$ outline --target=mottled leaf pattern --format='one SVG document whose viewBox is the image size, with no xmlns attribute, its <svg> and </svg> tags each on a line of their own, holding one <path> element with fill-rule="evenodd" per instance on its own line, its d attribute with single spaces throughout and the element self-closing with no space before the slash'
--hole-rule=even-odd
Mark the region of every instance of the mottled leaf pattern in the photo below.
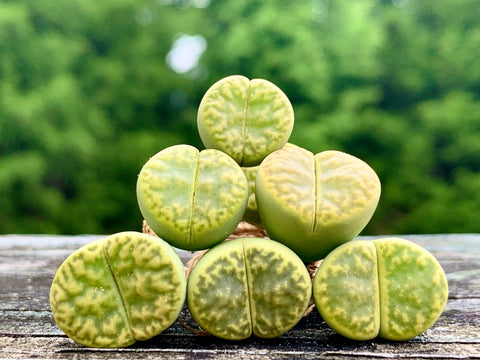
<svg viewBox="0 0 480 360">
<path fill-rule="evenodd" d="M 298 322 L 306 310 L 311 294 L 311 282 L 307 271 L 302 261 L 287 247 L 270 239 L 254 238 L 245 238 L 225 242 L 208 251 L 194 267 L 189 277 L 187 302 L 192 315 L 202 328 L 214 335 L 225 339 L 236 340 L 244 339 L 253 334 L 265 338 L 276 337 L 286 332 Z"/>
<path fill-rule="evenodd" d="M 171 246 L 162 240 L 152 236 L 133 232 L 122 232 L 88 244 L 71 254 L 58 269 L 51 287 L 50 302 L 53 315 L 58 326 L 71 338 L 77 342 L 90 347 L 125 347 L 139 340 L 146 340 L 163 331 L 175 321 L 184 304 L 186 293 L 186 281 L 182 262 Z"/>
<path fill-rule="evenodd" d="M 257 165 L 270 153 L 283 147 L 287 142 L 293 129 L 294 115 L 292 106 L 287 96 L 275 84 L 263 79 L 256 79 L 250 80 L 243 76 L 233 75 L 220 80 L 209 88 L 205 94 L 199 106 L 197 120 L 199 133 L 204 144 L 208 148 L 213 148 L 221 150 L 229 155 L 242 166 L 248 167 Z"/>
<path fill-rule="evenodd" d="M 391 340 L 407 340 L 424 332 L 436 321 L 445 307 L 448 296 L 448 284 L 442 268 L 435 258 L 425 249 L 409 241 L 398 238 L 386 238 L 372 241 L 355 241 L 342 245 L 330 253 L 321 264 L 315 277 L 313 287 L 313 295 L 318 310 L 326 322 L 335 330 L 346 337 L 359 340 L 373 339 L 378 336 Z"/>
<path fill-rule="evenodd" d="M 162 150 L 145 163 L 137 180 L 137 199 L 142 215 L 154 232 L 174 246 L 188 250 L 199 250 L 208 248 L 224 240 L 235 229 L 244 214 L 248 199 L 248 183 L 245 175 L 238 164 L 226 154 L 214 149 L 207 149 L 200 151 L 190 145 L 175 145 Z"/>
<path fill-rule="evenodd" d="M 316 154 L 299 147 L 287 147 L 268 155 L 259 167 L 256 180 L 256 200 L 258 211 L 267 232 L 272 238 L 285 244 L 297 253 L 304 261 L 309 262 L 321 259 L 337 246 L 351 240 L 360 233 L 370 220 L 377 206 L 380 197 L 381 187 L 379 179 L 374 170 L 367 164 L 354 156 L 338 151 L 326 151 Z"/>
</svg>

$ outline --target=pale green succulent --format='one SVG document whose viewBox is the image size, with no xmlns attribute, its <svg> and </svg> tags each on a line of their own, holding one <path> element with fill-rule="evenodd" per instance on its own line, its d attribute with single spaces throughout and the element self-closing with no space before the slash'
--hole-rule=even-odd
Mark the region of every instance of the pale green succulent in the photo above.
<svg viewBox="0 0 480 360">
<path fill-rule="evenodd" d="M 122 232 L 90 243 L 77 250 L 68 257 L 59 268 L 52 283 L 50 293 L 50 304 L 55 321 L 65 334 L 78 343 L 91 347 L 124 347 L 132 344 L 136 341 L 150 339 L 171 326 L 178 316 L 185 302 L 186 290 L 186 280 L 183 264 L 173 248 L 160 238 L 135 232 Z"/>
<path fill-rule="evenodd" d="M 315 155 L 301 147 L 295 146 L 282 149 L 268 155 L 259 167 L 256 178 L 255 191 L 257 207 L 262 222 L 269 236 L 291 248 L 307 263 L 324 257 L 337 246 L 355 238 L 371 219 L 379 200 L 381 188 L 380 182 L 374 170 L 360 159 L 340 151 L 325 151 Z"/>
<path fill-rule="evenodd" d="M 159 236 L 178 248 L 189 250 L 198 250 L 208 248 L 222 241 L 229 236 L 241 220 L 245 210 L 248 198 L 248 183 L 244 173 L 238 164 L 226 154 L 214 149 L 198 150 L 194 147 L 189 145 L 175 145 L 162 150 L 145 163 L 139 175 L 137 182 L 137 199 L 142 215 L 152 230 Z"/>
<path fill-rule="evenodd" d="M 270 239 L 258 238 L 243 238 L 224 242 L 209 250 L 196 264 L 190 274 L 187 287 L 187 304 L 194 319 L 204 330 L 218 337 L 230 340 L 241 340 L 253 335 L 264 338 L 277 337 L 289 330 L 300 320 L 307 308 L 311 295 L 311 280 L 304 264 L 292 251 L 283 245 Z"/>
<path fill-rule="evenodd" d="M 294 121 L 294 114 L 292 106 L 287 96 L 275 84 L 263 79 L 256 79 L 250 80 L 244 76 L 232 75 L 218 81 L 209 88 L 202 99 L 198 109 L 197 122 L 199 133 L 205 147 L 218 149 L 228 154 L 239 164 L 244 167 L 256 166 L 270 153 L 283 147 L 287 142 L 292 132 Z"/>
<path fill-rule="evenodd" d="M 425 249 L 410 241 L 398 238 L 386 238 L 372 241 L 362 240 L 350 242 L 335 249 L 322 262 L 316 274 L 313 285 L 313 296 L 317 309 L 327 324 L 343 336 L 357 340 L 368 340 L 378 337 L 398 341 L 407 340 L 422 333 L 432 326 L 441 314 L 446 304 L 448 296 L 448 284 L 442 268 L 434 256 Z"/>
<path fill-rule="evenodd" d="M 263 225 L 260 217 L 258 213 L 257 205 L 256 201 L 255 190 L 256 177 L 259 167 L 257 166 L 252 167 L 241 167 L 247 177 L 249 188 L 249 196 L 246 210 L 244 215 L 243 220 L 255 226 L 263 228 Z M 287 143 L 283 148 L 295 148 L 298 146 L 291 143 Z"/>
</svg>

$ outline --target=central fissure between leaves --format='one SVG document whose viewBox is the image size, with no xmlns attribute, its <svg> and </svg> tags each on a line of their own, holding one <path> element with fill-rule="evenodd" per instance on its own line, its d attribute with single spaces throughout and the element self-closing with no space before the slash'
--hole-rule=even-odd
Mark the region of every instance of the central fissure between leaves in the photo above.
<svg viewBox="0 0 480 360">
<path fill-rule="evenodd" d="M 195 174 L 193 184 L 191 206 L 189 223 L 189 227 L 188 238 L 186 239 L 187 244 L 192 244 L 194 241 L 194 212 L 196 204 L 196 191 L 199 174 L 200 153 L 198 151 L 196 154 L 195 166 L 196 166 L 195 170 Z"/>
<path fill-rule="evenodd" d="M 380 273 L 380 263 L 379 259 L 380 259 L 378 252 L 378 249 L 374 241 L 373 244 L 375 251 L 376 269 L 377 273 L 378 285 L 378 298 L 379 314 L 378 312 L 379 320 L 378 334 L 380 333 L 381 329 L 382 320 L 384 316 L 382 313 L 383 312 L 382 299 L 382 293 L 381 295 L 382 290 L 382 286 L 381 281 L 382 283 L 382 277 Z"/>
<path fill-rule="evenodd" d="M 248 313 L 250 317 L 251 333 L 253 333 L 253 320 L 252 301 L 252 297 L 251 293 L 250 284 L 249 274 L 248 267 L 249 265 L 247 261 L 247 256 L 244 244 L 244 243 L 243 239 L 241 242 L 242 246 L 242 250 L 244 262 L 246 281 L 247 300 Z"/>
<path fill-rule="evenodd" d="M 125 312 L 129 327 L 128 331 L 129 330 L 131 337 L 137 341 L 132 324 L 131 315 L 128 307 L 123 293 L 121 290 L 119 283 L 112 266 L 112 261 L 109 257 L 105 245 L 102 245 L 102 254 L 108 267 L 108 270 L 112 276 L 113 282 L 121 300 L 123 307 L 123 311 Z M 121 309 L 118 310 L 121 311 Z"/>
</svg>

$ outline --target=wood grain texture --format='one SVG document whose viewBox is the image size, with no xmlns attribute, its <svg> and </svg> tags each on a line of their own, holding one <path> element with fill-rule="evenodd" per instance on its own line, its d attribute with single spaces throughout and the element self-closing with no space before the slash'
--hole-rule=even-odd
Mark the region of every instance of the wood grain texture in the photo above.
<svg viewBox="0 0 480 360">
<path fill-rule="evenodd" d="M 251 338 L 238 342 L 225 341 L 211 336 L 199 336 L 177 322 L 170 328 L 155 338 L 123 349 L 90 349 L 74 343 L 56 326 L 50 311 L 48 300 L 50 285 L 57 269 L 66 257 L 81 246 L 101 236 L 0 236 L 0 358 L 11 359 L 59 359 L 63 358 L 114 359 L 279 359 L 290 359 L 294 358 L 311 359 L 325 358 L 330 359 L 393 359 L 397 358 L 418 359 L 480 359 L 480 234 L 452 234 L 448 235 L 417 235 L 401 236 L 422 245 L 437 258 L 447 274 L 449 285 L 449 299 L 445 310 L 437 322 L 426 332 L 406 342 L 394 342 L 378 339 L 367 341 L 355 341 L 344 338 L 328 328 L 315 310 L 280 338 L 270 339 Z M 180 315 L 182 322 L 194 328 L 198 328 L 185 308 Z M 184 263 L 192 256 L 189 252 L 178 251 Z M 375 237 L 359 237 L 363 239 L 371 239 Z"/>
</svg>

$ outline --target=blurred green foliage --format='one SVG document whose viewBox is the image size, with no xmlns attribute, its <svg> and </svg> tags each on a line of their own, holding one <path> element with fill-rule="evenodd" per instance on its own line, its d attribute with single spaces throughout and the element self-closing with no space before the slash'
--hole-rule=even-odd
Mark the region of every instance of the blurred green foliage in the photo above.
<svg viewBox="0 0 480 360">
<path fill-rule="evenodd" d="M 268 79 L 283 89 L 294 105 L 296 125 L 290 141 L 315 152 L 330 149 L 344 150 L 366 161 L 377 171 L 384 187 L 378 210 L 363 234 L 480 232 L 480 65 L 480 8 L 477 0 L 450 1 L 390 0 L 244 0 L 103 0 L 0 0 L 0 233 L 105 233 L 140 229 L 141 217 L 136 203 L 135 186 L 138 171 L 149 157 L 166 146 L 185 142 L 202 148 L 196 128 L 196 109 L 206 89 L 222 77 L 235 74 Z"/>
</svg>

